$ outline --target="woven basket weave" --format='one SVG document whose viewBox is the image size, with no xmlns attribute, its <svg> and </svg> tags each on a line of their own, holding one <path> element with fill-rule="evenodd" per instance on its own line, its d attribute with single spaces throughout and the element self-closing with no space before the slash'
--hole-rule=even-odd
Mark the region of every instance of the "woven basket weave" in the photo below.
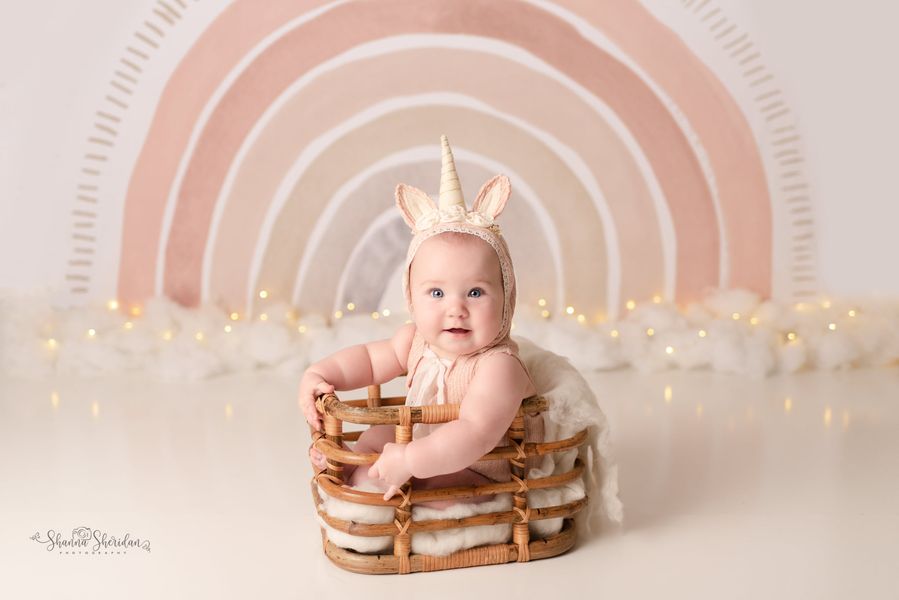
<svg viewBox="0 0 899 600">
<path fill-rule="evenodd" d="M 378 453 L 362 454 L 342 448 L 343 441 L 357 441 L 361 431 L 343 433 L 343 422 L 369 425 L 396 425 L 395 443 L 410 443 L 413 425 L 419 423 L 445 423 L 458 418 L 460 404 L 405 406 L 405 396 L 381 398 L 380 385 L 368 386 L 368 399 L 341 402 L 335 394 L 324 395 L 315 402 L 323 416 L 324 433 L 312 431 L 313 445 L 327 458 L 327 468 L 315 474 L 312 481 L 313 498 L 321 519 L 336 530 L 356 536 L 393 536 L 393 554 L 364 554 L 336 546 L 322 529 L 323 548 L 326 554 L 336 565 L 350 571 L 369 574 L 399 574 L 535 560 L 563 554 L 574 545 L 576 537 L 572 516 L 586 505 L 588 497 L 557 506 L 528 508 L 527 490 L 561 486 L 581 476 L 584 466 L 578 459 L 570 471 L 536 479 L 525 479 L 525 462 L 527 458 L 576 449 L 587 441 L 586 429 L 567 439 L 540 443 L 524 443 L 524 417 L 546 411 L 547 401 L 538 395 L 524 399 L 507 432 L 510 446 L 497 447 L 482 458 L 486 460 L 505 460 L 509 462 L 512 478 L 509 482 L 480 485 L 415 490 L 408 481 L 392 499 L 385 501 L 382 493 L 363 492 L 343 485 L 343 464 L 371 465 L 379 458 Z M 477 546 L 445 556 L 434 556 L 411 553 L 411 538 L 415 533 L 497 524 L 512 524 L 512 539 L 510 543 Z M 437 500 L 460 499 L 511 492 L 513 503 L 512 510 L 461 518 L 412 521 L 413 504 Z M 373 506 L 392 506 L 395 511 L 394 523 L 366 524 L 334 518 L 322 510 L 318 485 L 332 498 Z M 564 517 L 563 527 L 559 533 L 545 539 L 530 540 L 529 521 Z"/>
</svg>

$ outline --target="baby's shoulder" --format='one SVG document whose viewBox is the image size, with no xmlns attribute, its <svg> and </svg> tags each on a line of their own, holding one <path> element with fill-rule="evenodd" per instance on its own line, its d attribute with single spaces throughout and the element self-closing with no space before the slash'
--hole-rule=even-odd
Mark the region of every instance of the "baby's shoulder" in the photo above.
<svg viewBox="0 0 899 600">
<path fill-rule="evenodd" d="M 522 382 L 529 381 L 527 372 L 518 357 L 512 352 L 501 350 L 489 353 L 479 359 L 474 374 L 475 378 L 487 381 L 496 381 L 509 382 L 518 381 Z"/>
<path fill-rule="evenodd" d="M 410 323 L 400 328 L 391 339 L 391 343 L 398 360 L 401 365 L 406 365 L 415 336 L 416 328 L 414 324 Z"/>
<path fill-rule="evenodd" d="M 530 378 L 520 359 L 513 352 L 501 350 L 488 353 L 479 360 L 471 382 L 476 385 L 499 386 L 507 388 L 521 389 L 527 391 L 530 387 Z"/>
</svg>

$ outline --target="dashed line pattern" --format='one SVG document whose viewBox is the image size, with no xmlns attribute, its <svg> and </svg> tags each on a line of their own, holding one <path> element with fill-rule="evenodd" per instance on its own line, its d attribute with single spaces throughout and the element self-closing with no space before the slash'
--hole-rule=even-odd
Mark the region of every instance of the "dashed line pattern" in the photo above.
<svg viewBox="0 0 899 600">
<path fill-rule="evenodd" d="M 794 116 L 780 89 L 775 87 L 774 76 L 763 62 L 761 56 L 747 32 L 740 32 L 738 26 L 723 15 L 721 9 L 709 0 L 681 0 L 683 8 L 690 11 L 704 24 L 725 53 L 736 62 L 749 88 L 757 88 L 758 92 L 754 97 L 754 101 L 766 124 L 771 154 L 780 170 L 775 173 L 777 190 L 783 195 L 783 201 L 788 207 L 793 242 L 804 242 L 790 247 L 792 292 L 794 299 L 808 298 L 818 294 L 817 285 L 813 207 L 808 190 L 809 186 L 802 168 L 805 160 L 800 148 L 801 138 L 796 129 Z"/>
<path fill-rule="evenodd" d="M 169 30 L 176 26 L 190 5 L 184 0 L 157 0 L 151 14 L 133 34 L 132 41 L 126 46 L 117 60 L 99 107 L 94 114 L 93 128 L 86 140 L 86 148 L 79 171 L 81 175 L 74 192 L 74 205 L 71 212 L 70 257 L 66 264 L 64 276 L 68 291 L 75 296 L 89 294 L 97 241 L 96 230 L 99 209 L 102 205 L 102 191 L 98 182 L 110 161 L 109 152 L 115 147 L 121 125 L 144 72 L 144 66 L 160 48 Z"/>
</svg>

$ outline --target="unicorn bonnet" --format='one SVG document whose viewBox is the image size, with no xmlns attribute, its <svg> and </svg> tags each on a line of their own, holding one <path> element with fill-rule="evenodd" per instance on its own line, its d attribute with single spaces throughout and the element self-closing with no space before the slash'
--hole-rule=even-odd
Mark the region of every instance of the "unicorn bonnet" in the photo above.
<svg viewBox="0 0 899 600">
<path fill-rule="evenodd" d="M 489 244 L 496 252 L 501 268 L 504 296 L 503 314 L 500 330 L 496 337 L 485 349 L 495 346 L 509 336 L 516 298 L 515 276 L 508 247 L 499 227 L 494 221 L 502 212 L 511 194 L 511 184 L 505 175 L 494 176 L 482 186 L 471 210 L 466 207 L 447 136 L 441 135 L 442 161 L 439 201 L 437 206 L 425 192 L 407 184 L 399 184 L 396 189 L 396 203 L 414 236 L 408 249 L 403 277 L 403 288 L 407 306 L 411 310 L 411 295 L 409 285 L 410 267 L 418 249 L 425 240 L 445 232 L 456 232 L 477 236 Z"/>
</svg>

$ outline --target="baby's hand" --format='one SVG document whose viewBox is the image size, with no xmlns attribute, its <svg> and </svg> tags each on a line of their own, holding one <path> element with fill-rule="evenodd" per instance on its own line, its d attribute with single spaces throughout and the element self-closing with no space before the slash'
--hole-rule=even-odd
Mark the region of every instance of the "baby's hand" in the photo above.
<svg viewBox="0 0 899 600">
<path fill-rule="evenodd" d="M 408 481 L 412 475 L 406 464 L 405 458 L 406 444 L 386 443 L 379 458 L 370 468 L 368 472 L 369 477 L 375 478 L 387 483 L 389 487 L 383 498 L 386 501 L 396 494 L 400 487 Z"/>
<path fill-rule="evenodd" d="M 299 401 L 307 421 L 316 431 L 321 431 L 322 427 L 322 422 L 320 414 L 317 410 L 315 404 L 316 397 L 325 394 L 333 392 L 335 388 L 316 373 L 308 370 L 303 374 L 299 389 Z"/>
<path fill-rule="evenodd" d="M 313 446 L 309 448 L 309 453 L 311 461 L 315 467 L 319 470 L 324 470 L 327 465 L 327 460 L 322 452 Z"/>
</svg>

